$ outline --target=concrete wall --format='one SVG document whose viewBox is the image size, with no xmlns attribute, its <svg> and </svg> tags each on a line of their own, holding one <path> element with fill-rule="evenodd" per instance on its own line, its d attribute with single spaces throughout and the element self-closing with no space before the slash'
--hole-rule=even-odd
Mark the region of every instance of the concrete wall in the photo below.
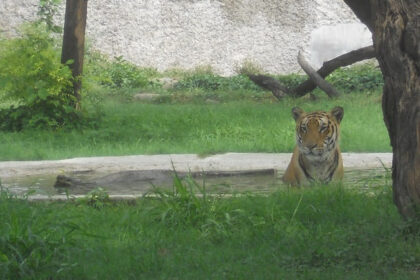
<svg viewBox="0 0 420 280">
<path fill-rule="evenodd" d="M 370 44 L 370 34 L 355 18 L 342 0 L 118 0 L 90 0 L 88 4 L 88 12 L 87 35 L 90 46 L 112 56 L 120 56 L 141 66 L 150 66 L 162 70 L 178 67 L 188 69 L 203 65 L 211 65 L 215 71 L 223 75 L 231 75 L 245 61 L 251 61 L 260 66 L 266 71 L 272 73 L 287 73 L 299 71 L 300 68 L 296 61 L 297 52 L 301 49 L 316 67 L 324 60 L 353 48 Z M 7 35 L 15 34 L 16 29 L 19 24 L 36 18 L 38 0 L 0 0 L 0 29 Z M 56 21 L 63 23 L 63 7 Z M 332 31 L 338 27 L 337 33 Z"/>
</svg>

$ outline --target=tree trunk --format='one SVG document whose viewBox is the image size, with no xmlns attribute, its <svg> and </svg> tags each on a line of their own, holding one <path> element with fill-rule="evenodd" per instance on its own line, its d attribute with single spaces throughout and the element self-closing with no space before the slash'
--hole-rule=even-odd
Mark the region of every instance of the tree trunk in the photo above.
<svg viewBox="0 0 420 280">
<path fill-rule="evenodd" d="M 75 100 L 73 105 L 77 110 L 80 106 L 81 97 L 80 93 L 81 85 L 81 75 L 83 71 L 84 46 L 87 11 L 87 0 L 67 0 L 66 3 L 65 17 L 62 52 L 61 61 L 63 64 L 71 60 L 74 62 L 68 66 L 72 69 L 72 74 L 74 79 L 73 84 L 73 93 Z"/>
<path fill-rule="evenodd" d="M 365 23 L 372 32 L 375 51 L 384 79 L 384 85 L 382 105 L 384 118 L 389 134 L 393 151 L 393 164 L 392 171 L 394 201 L 403 217 L 420 219 L 420 213 L 419 209 L 420 203 L 420 3 L 416 0 L 344 0 L 361 20 Z"/>
</svg>

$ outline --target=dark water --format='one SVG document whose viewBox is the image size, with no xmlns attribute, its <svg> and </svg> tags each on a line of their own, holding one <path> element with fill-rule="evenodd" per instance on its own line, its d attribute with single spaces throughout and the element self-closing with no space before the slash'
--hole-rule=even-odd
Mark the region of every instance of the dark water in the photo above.
<svg viewBox="0 0 420 280">
<path fill-rule="evenodd" d="M 83 195 L 98 187 L 105 189 L 111 195 L 140 195 L 151 191 L 155 188 L 171 190 L 174 182 L 175 174 L 173 171 L 156 170 L 158 171 L 126 171 L 114 173 L 81 172 L 65 174 L 65 178 L 70 180 L 70 186 L 66 187 L 54 187 L 58 176 L 54 175 L 34 176 L 27 176 L 16 178 L 10 178 L 2 180 L 2 187 L 7 189 L 12 193 L 20 195 L 28 193 L 34 194 L 47 195 L 67 194 L 72 195 Z M 281 183 L 282 172 L 273 170 L 260 170 L 262 171 L 227 173 L 196 173 L 192 174 L 182 173 L 177 173 L 177 175 L 187 187 L 201 188 L 205 187 L 207 193 L 261 192 L 268 192 L 287 187 Z M 345 171 L 344 185 L 354 188 L 367 191 L 378 186 L 389 185 L 391 181 L 389 171 L 382 168 L 376 169 L 354 170 Z"/>
</svg>

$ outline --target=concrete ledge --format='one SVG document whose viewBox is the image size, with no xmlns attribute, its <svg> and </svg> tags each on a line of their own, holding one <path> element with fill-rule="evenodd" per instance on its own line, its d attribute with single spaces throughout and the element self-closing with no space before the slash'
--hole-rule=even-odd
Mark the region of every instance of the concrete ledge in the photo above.
<svg viewBox="0 0 420 280">
<path fill-rule="evenodd" d="M 62 195 L 43 195 L 37 194 L 26 197 L 22 196 L 17 196 L 18 199 L 26 199 L 31 202 L 53 202 L 51 201 L 60 202 L 75 201 L 79 200 L 88 199 L 88 195 L 68 195 L 70 196 Z M 138 199 L 147 198 L 158 198 L 159 196 L 155 194 L 151 193 L 152 194 L 137 194 L 113 195 L 109 195 L 109 201 L 114 202 L 124 202 L 122 201 L 132 202 Z M 229 198 L 234 196 L 236 197 L 245 195 L 238 193 L 233 195 L 229 193 L 218 194 L 214 194 L 208 193 L 205 197 L 212 197 Z M 203 194 L 195 194 L 196 197 L 203 197 Z M 263 193 L 259 195 L 264 195 Z"/>
<path fill-rule="evenodd" d="M 68 172 L 82 172 L 86 171 L 111 172 L 138 170 L 175 170 L 182 172 L 194 172 L 207 171 L 211 172 L 230 171 L 244 171 L 274 169 L 277 170 L 285 170 L 291 158 L 291 153 L 224 153 L 203 157 L 193 154 L 138 155 L 134 156 L 108 157 L 97 157 L 77 158 L 61 160 L 37 161 L 10 161 L 0 162 L 0 178 L 7 178 L 21 176 L 27 176 L 45 174 L 60 174 Z M 343 153 L 343 160 L 345 169 L 358 169 L 379 168 L 384 166 L 389 169 L 392 164 L 392 153 Z"/>
</svg>

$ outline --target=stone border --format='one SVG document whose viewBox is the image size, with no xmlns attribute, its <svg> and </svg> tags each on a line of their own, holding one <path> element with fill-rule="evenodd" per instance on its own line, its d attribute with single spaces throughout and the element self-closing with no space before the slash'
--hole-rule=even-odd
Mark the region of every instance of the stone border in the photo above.
<svg viewBox="0 0 420 280">
<path fill-rule="evenodd" d="M 31 176 L 52 174 L 57 175 L 70 172 L 87 172 L 91 171 L 100 172 L 107 172 L 151 170 L 176 170 L 180 172 L 198 172 L 221 173 L 229 174 L 232 173 L 251 173 L 255 172 L 259 173 L 269 170 L 284 171 L 288 165 L 291 155 L 290 153 L 227 153 L 203 157 L 193 154 L 140 155 L 134 156 L 106 157 L 97 157 L 77 158 L 61 160 L 37 161 L 16 161 L 0 162 L 0 178 L 9 178 L 25 176 Z M 342 153 L 343 161 L 345 169 L 357 170 L 377 168 L 391 168 L 392 162 L 392 153 Z M 18 198 L 28 199 L 28 201 L 38 202 L 45 201 L 73 201 L 79 199 L 86 198 L 86 195 L 55 195 L 51 196 L 36 194 L 28 197 L 23 196 Z M 110 201 L 132 201 L 144 197 L 144 194 L 130 195 L 109 195 Z M 229 193 L 222 196 L 229 197 Z M 153 195 L 145 195 L 148 197 L 153 197 Z"/>
<path fill-rule="evenodd" d="M 69 172 L 82 172 L 86 171 L 111 172 L 138 170 L 176 170 L 182 172 L 199 172 L 203 171 L 212 172 L 219 172 L 223 171 L 228 172 L 262 170 L 271 169 L 280 170 L 285 170 L 290 160 L 291 153 L 227 153 L 207 156 L 203 157 L 193 154 L 142 155 L 114 157 L 97 157 L 77 158 L 61 160 L 37 161 L 10 161 L 0 162 L 0 178 L 6 178 L 47 174 L 61 174 Z M 392 163 L 392 153 L 343 153 L 344 169 L 359 169 L 378 168 L 383 167 L 390 168 Z"/>
</svg>

